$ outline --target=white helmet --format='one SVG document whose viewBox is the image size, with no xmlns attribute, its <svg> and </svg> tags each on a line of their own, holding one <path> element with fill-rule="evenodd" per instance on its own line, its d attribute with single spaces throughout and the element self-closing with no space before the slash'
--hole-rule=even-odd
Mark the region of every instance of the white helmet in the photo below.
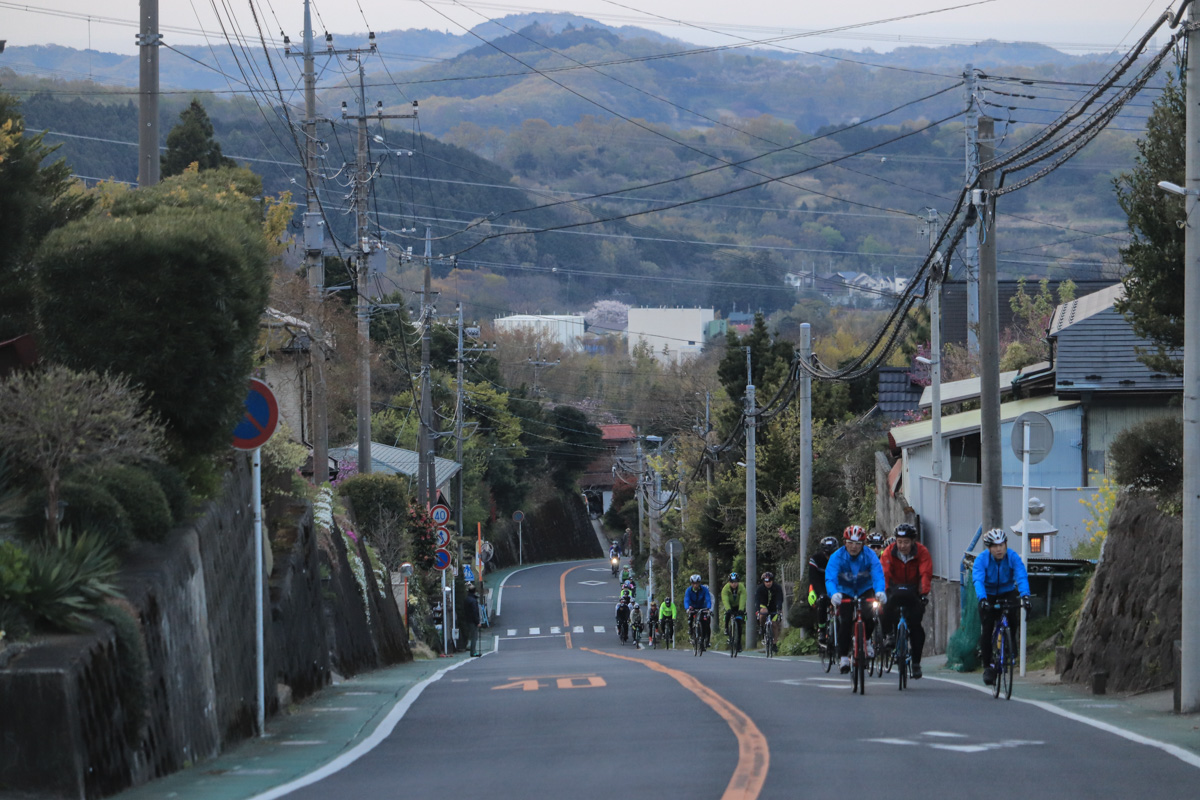
<svg viewBox="0 0 1200 800">
<path fill-rule="evenodd" d="M 1007 534 L 1002 528 L 994 528 L 987 531 L 983 537 L 983 542 L 985 546 L 989 546 L 993 545 L 1006 543 L 1007 539 Z"/>
<path fill-rule="evenodd" d="M 690 578 L 690 582 L 694 584 L 699 584 L 701 581 L 701 576 L 698 574 L 693 574 Z"/>
</svg>

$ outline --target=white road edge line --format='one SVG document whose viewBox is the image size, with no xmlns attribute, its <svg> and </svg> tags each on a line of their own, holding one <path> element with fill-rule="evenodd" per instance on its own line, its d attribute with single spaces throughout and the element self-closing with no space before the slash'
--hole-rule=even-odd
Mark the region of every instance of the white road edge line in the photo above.
<svg viewBox="0 0 1200 800">
<path fill-rule="evenodd" d="M 557 562 L 550 562 L 522 567 L 508 574 L 501 582 L 497 590 L 497 597 L 494 614 L 497 617 L 501 616 L 501 608 L 504 585 L 510 577 L 518 573 L 532 568 L 557 564 L 586 563 L 595 559 L 584 559 L 579 561 Z M 256 800 L 254 797 L 250 800 Z"/>
<path fill-rule="evenodd" d="M 388 737 L 405 714 L 426 688 L 450 671 L 469 663 L 472 659 L 464 659 L 437 672 L 410 688 L 369 736 L 351 749 L 318 769 L 300 778 L 249 798 L 249 800 L 274 800 L 298 789 L 312 784 L 341 770 L 372 750 Z"/>
<path fill-rule="evenodd" d="M 1012 700 L 1032 705 L 1049 712 L 1121 737 L 1134 742 L 1159 749 L 1194 767 L 1200 768 L 1200 756 L 1176 745 L 1150 738 L 1099 720 L 1075 713 L 1046 702 L 1017 697 L 1013 697 Z M 992 688 L 985 686 L 976 686 L 964 681 L 947 678 L 941 678 L 927 675 L 926 679 L 948 683 L 992 695 Z"/>
</svg>

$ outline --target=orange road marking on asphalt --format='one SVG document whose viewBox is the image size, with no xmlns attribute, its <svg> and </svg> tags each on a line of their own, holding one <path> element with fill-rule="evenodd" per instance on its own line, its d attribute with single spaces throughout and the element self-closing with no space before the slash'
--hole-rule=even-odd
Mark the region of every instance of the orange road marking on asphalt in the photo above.
<svg viewBox="0 0 1200 800">
<path fill-rule="evenodd" d="M 737 738 L 739 746 L 738 764 L 722 796 L 722 800 L 756 800 L 761 792 L 769 767 L 770 754 L 767 740 L 749 716 L 689 674 L 666 666 L 656 661 L 581 647 L 581 650 L 604 656 L 635 662 L 668 675 L 694 694 L 726 721 Z"/>
<path fill-rule="evenodd" d="M 565 589 L 565 578 L 570 572 L 588 565 L 586 564 L 581 564 L 565 570 L 560 577 L 560 595 L 562 611 L 563 627 L 567 649 L 573 649 Z"/>
<path fill-rule="evenodd" d="M 607 686 L 606 681 L 600 676 L 593 675 L 591 676 L 584 676 L 560 678 L 556 680 L 557 687 L 561 689 L 586 688 L 597 688 Z"/>
</svg>

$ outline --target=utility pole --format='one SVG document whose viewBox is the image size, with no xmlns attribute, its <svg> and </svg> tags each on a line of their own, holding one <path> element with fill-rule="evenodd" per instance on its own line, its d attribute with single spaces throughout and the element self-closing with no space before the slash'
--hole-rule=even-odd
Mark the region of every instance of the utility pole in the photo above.
<svg viewBox="0 0 1200 800">
<path fill-rule="evenodd" d="M 139 47 L 139 121 L 138 152 L 139 156 L 138 185 L 143 188 L 160 183 L 159 120 L 159 57 L 158 50 L 163 38 L 159 30 L 159 0 L 139 0 L 139 13 L 140 27 L 136 42 Z"/>
<path fill-rule="evenodd" d="M 709 454 L 709 435 L 712 431 L 710 412 L 711 400 L 711 393 L 706 390 L 705 395 L 706 400 L 704 428 L 704 446 L 706 454 Z M 707 554 L 708 560 L 709 586 L 716 586 L 716 560 L 714 551 L 709 550 Z M 706 477 L 708 496 L 711 496 L 713 465 L 711 458 L 706 458 Z"/>
<path fill-rule="evenodd" d="M 358 115 L 348 115 L 346 103 L 342 102 L 342 118 L 357 121 L 357 134 L 355 192 L 356 219 L 355 264 L 356 268 L 359 376 L 358 383 L 357 421 L 359 474 L 369 474 L 372 470 L 371 443 L 371 411 L 370 326 L 371 300 L 369 296 L 369 281 L 373 254 L 382 251 L 382 244 L 369 236 L 369 188 L 374 166 L 368 159 L 367 123 L 369 119 L 414 118 L 416 113 L 398 115 L 383 113 L 382 102 L 377 102 L 374 115 L 368 116 L 366 111 L 364 54 L 375 52 L 374 32 L 370 32 L 370 48 L 365 50 L 357 49 L 350 52 L 348 59 L 357 62 L 360 87 L 358 95 Z"/>
<path fill-rule="evenodd" d="M 967 276 L 967 336 L 968 354 L 977 356 L 980 351 L 979 337 L 980 311 L 978 237 L 967 234 L 966 239 L 965 265 Z M 967 64 L 964 74 L 967 108 L 965 125 L 966 185 L 972 186 L 979 175 L 979 166 L 981 159 L 978 147 L 978 133 L 979 117 L 975 100 L 976 75 L 972 64 Z"/>
<path fill-rule="evenodd" d="M 747 381 L 745 405 L 746 449 L 746 555 L 747 588 L 754 587 L 756 592 L 758 583 L 756 557 L 757 542 L 756 535 L 756 485 L 755 448 L 756 444 L 755 393 L 751 367 L 752 349 L 747 345 L 746 350 L 747 372 Z M 745 649 L 751 653 L 755 648 L 756 626 L 747 619 Z"/>
<path fill-rule="evenodd" d="M 456 304 L 457 320 L 456 386 L 455 439 L 455 459 L 459 466 L 455 515 L 459 536 L 459 565 L 463 564 L 463 551 L 462 536 L 465 530 L 465 522 L 463 514 L 463 497 L 465 470 L 463 466 L 463 437 L 462 432 L 464 408 L 463 385 L 463 314 L 461 301 Z"/>
<path fill-rule="evenodd" d="M 998 292 L 997 281 L 995 200 L 991 193 L 995 183 L 994 173 L 985 173 L 980 178 L 981 188 L 973 193 L 979 221 L 979 276 L 981 316 L 979 330 L 980 377 L 982 520 L 983 530 L 1004 527 L 1002 497 L 1000 417 Z M 978 148 L 980 163 L 985 164 L 993 158 L 994 120 L 980 116 L 978 123 Z"/>
<path fill-rule="evenodd" d="M 558 365 L 561 360 L 549 361 L 542 360 L 540 355 L 541 347 L 541 341 L 536 341 L 536 359 L 528 359 L 528 363 L 533 367 L 533 383 L 532 392 L 535 397 L 541 394 L 541 388 L 539 385 L 539 376 L 541 368 L 551 368 Z"/>
<path fill-rule="evenodd" d="M 1196 35 L 1200 16 L 1195 2 L 1190 5 L 1185 90 L 1186 119 L 1185 172 L 1185 202 L 1187 226 L 1185 232 L 1185 279 L 1184 341 L 1192 344 L 1184 347 L 1183 416 L 1183 511 L 1181 659 L 1180 670 L 1180 711 L 1185 714 L 1200 711 L 1200 609 L 1197 604 L 1200 593 L 1200 533 L 1197 527 L 1197 516 L 1200 511 L 1200 472 L 1197 468 L 1200 451 L 1200 347 L 1200 244 L 1197 240 L 1194 218 L 1200 186 L 1200 108 L 1200 41 Z"/>
<path fill-rule="evenodd" d="M 425 264 L 422 308 L 421 313 L 421 400 L 419 412 L 420 423 L 418 441 L 419 456 L 418 479 L 418 500 L 430 508 L 436 501 L 436 459 L 434 451 L 434 434 L 432 426 L 432 373 L 430 361 L 431 335 L 434 312 L 431 270 L 432 264 L 432 250 L 431 229 L 426 227 L 424 259 Z"/>
<path fill-rule="evenodd" d="M 942 277 L 943 261 L 940 254 L 934 251 L 939 216 L 937 210 L 927 206 L 924 210 L 925 231 L 929 239 L 929 249 L 932 259 L 930 279 L 927 283 L 931 321 L 931 350 L 929 358 L 931 389 L 931 407 L 932 433 L 931 437 L 932 457 L 932 471 L 934 478 L 940 481 L 943 477 L 942 461 L 943 449 L 941 430 L 941 367 L 940 363 L 941 345 L 941 327 L 940 294 Z"/>
<path fill-rule="evenodd" d="M 802 571 L 808 560 L 808 547 L 812 521 L 812 378 L 807 369 L 801 369 L 800 374 L 799 400 L 800 404 L 800 488 L 800 560 Z M 811 328 L 810 323 L 802 323 L 800 327 L 800 340 L 799 357 L 806 366 L 810 366 L 812 353 Z"/>
</svg>

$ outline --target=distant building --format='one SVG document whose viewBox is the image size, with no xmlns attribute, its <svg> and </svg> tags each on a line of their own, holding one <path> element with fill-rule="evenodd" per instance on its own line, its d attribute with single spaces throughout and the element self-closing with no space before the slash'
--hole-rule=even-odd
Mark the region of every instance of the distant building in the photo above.
<svg viewBox="0 0 1200 800">
<path fill-rule="evenodd" d="M 659 362 L 678 364 L 701 353 L 706 340 L 705 336 L 709 325 L 715 320 L 715 313 L 713 308 L 630 308 L 627 332 L 627 348 L 631 355 L 639 343 L 646 342 Z"/>
<path fill-rule="evenodd" d="M 607 512 L 613 503 L 614 492 L 623 488 L 630 489 L 635 485 L 635 480 L 627 471 L 615 469 L 619 459 L 629 463 L 637 460 L 637 436 L 633 426 L 626 424 L 599 425 L 602 433 L 602 443 L 608 451 L 587 467 L 579 482 L 587 501 L 590 512 L 594 517 Z"/>
<path fill-rule="evenodd" d="M 498 332 L 510 332 L 521 330 L 545 337 L 550 341 L 558 343 L 570 350 L 577 351 L 582 349 L 581 340 L 585 333 L 585 317 L 578 315 L 513 315 L 492 320 Z"/>
</svg>

